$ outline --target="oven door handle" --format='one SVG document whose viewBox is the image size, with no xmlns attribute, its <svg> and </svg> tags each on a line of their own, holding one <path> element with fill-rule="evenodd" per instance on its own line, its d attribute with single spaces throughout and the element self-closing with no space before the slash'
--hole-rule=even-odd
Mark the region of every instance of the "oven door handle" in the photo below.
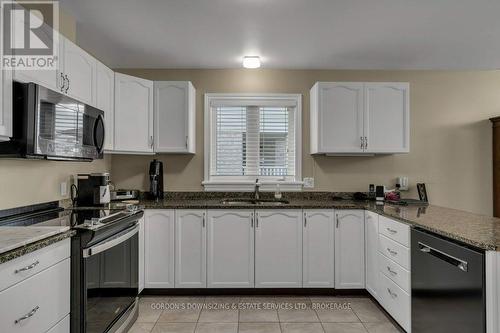
<svg viewBox="0 0 500 333">
<path fill-rule="evenodd" d="M 83 250 L 83 257 L 88 258 L 92 256 L 107 250 L 129 239 L 138 233 L 139 229 L 139 225 L 137 223 L 135 226 L 117 234 L 111 238 L 101 243 L 99 243 L 89 248 Z"/>
</svg>

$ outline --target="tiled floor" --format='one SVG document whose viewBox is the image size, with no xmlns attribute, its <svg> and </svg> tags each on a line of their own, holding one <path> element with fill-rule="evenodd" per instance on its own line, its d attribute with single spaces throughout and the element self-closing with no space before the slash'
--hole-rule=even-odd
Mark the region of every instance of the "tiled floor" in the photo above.
<svg viewBox="0 0 500 333">
<path fill-rule="evenodd" d="M 391 333 L 400 332 L 389 320 L 384 313 L 369 298 L 361 297 L 343 298 L 337 297 L 232 297 L 141 297 L 139 307 L 139 317 L 129 333 L 238 333 Z"/>
</svg>

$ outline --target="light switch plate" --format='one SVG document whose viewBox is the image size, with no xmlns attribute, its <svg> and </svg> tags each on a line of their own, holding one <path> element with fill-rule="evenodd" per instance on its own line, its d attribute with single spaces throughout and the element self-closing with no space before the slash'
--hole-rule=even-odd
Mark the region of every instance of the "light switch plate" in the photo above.
<svg viewBox="0 0 500 333">
<path fill-rule="evenodd" d="M 64 197 L 65 196 L 67 195 L 67 182 L 61 182 L 60 185 L 60 195 Z"/>
<path fill-rule="evenodd" d="M 305 177 L 303 180 L 303 187 L 306 188 L 314 188 L 314 178 L 310 177 Z"/>
</svg>

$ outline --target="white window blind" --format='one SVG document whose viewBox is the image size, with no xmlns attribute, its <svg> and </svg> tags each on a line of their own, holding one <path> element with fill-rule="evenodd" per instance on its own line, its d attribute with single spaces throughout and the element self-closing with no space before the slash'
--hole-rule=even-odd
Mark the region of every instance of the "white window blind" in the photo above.
<svg viewBox="0 0 500 333">
<path fill-rule="evenodd" d="M 295 123 L 295 107 L 274 105 L 259 106 L 237 105 L 233 100 L 231 105 L 225 106 L 219 105 L 211 107 L 213 126 L 213 130 L 211 142 L 211 151 L 210 176 L 261 178 L 294 180 L 296 172 Z"/>
</svg>

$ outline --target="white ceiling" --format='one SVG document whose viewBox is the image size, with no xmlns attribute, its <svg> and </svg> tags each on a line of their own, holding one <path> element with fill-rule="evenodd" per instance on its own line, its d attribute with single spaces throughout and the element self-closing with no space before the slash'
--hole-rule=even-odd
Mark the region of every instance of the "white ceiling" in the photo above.
<svg viewBox="0 0 500 333">
<path fill-rule="evenodd" d="M 263 68 L 317 69 L 500 69 L 500 0 L 61 0 L 61 6 L 77 18 L 77 42 L 114 68 L 240 68 L 243 55 L 260 55 L 263 61 Z"/>
</svg>

